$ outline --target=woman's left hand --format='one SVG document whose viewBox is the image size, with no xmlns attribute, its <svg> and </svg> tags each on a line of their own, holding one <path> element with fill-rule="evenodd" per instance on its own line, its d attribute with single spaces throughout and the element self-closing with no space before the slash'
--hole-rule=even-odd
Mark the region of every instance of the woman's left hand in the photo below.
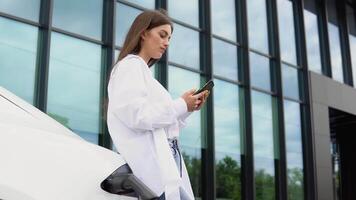
<svg viewBox="0 0 356 200">
<path fill-rule="evenodd" d="M 207 90 L 203 92 L 205 93 L 204 94 L 200 100 L 201 100 L 201 103 L 195 106 L 197 107 L 193 110 L 197 110 L 196 111 L 201 109 L 202 107 L 205 103 L 210 93 L 211 92 Z"/>
</svg>

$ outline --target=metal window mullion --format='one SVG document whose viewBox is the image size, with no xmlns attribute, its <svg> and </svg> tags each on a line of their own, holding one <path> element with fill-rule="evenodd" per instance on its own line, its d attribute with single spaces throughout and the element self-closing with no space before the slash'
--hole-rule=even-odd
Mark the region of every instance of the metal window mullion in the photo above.
<svg viewBox="0 0 356 200">
<path fill-rule="evenodd" d="M 112 66 L 115 64 L 115 32 L 116 26 L 115 22 L 116 10 L 116 0 L 103 0 L 103 16 L 102 39 L 103 43 L 102 54 L 102 62 L 101 79 L 100 102 L 99 106 L 100 110 L 100 124 L 99 145 L 112 150 L 112 141 L 107 127 L 106 112 L 108 100 L 107 87 L 110 76 Z"/>
<path fill-rule="evenodd" d="M 53 4 L 53 0 L 42 0 L 40 7 L 40 17 L 39 22 L 41 25 L 39 29 L 37 53 L 37 58 L 36 65 L 37 63 L 36 74 L 36 79 L 34 95 L 35 99 L 34 100 L 34 105 L 43 112 L 47 112 L 47 104 L 48 84 L 49 62 L 50 56 L 50 52 L 51 34 L 52 26 Z"/>
<path fill-rule="evenodd" d="M 300 106 L 301 108 L 302 136 L 303 158 L 303 162 L 304 196 L 304 200 L 312 200 L 316 199 L 315 194 L 315 183 L 314 185 L 315 177 L 315 172 L 313 162 L 313 153 L 312 148 L 313 144 L 312 139 L 312 135 L 306 133 L 311 133 L 311 119 L 310 95 L 308 70 L 307 51 L 305 26 L 304 25 L 304 14 L 303 9 L 304 7 L 303 0 L 299 0 L 301 1 L 296 1 L 296 7 L 297 19 L 296 19 L 299 38 L 299 47 L 298 49 L 300 57 L 299 59 L 301 68 L 301 74 L 303 76 L 299 78 L 300 88 L 300 94 L 302 94 L 302 99 L 305 104 Z"/>
<path fill-rule="evenodd" d="M 242 47 L 239 52 L 240 54 L 240 79 L 245 86 L 243 99 L 244 107 L 240 109 L 242 110 L 242 114 L 241 119 L 245 119 L 240 121 L 245 123 L 241 125 L 245 127 L 243 132 L 244 136 L 243 140 L 240 140 L 244 143 L 243 147 L 244 155 L 241 155 L 241 159 L 242 187 L 241 189 L 242 193 L 242 199 L 247 199 L 251 200 L 255 199 L 255 190 L 254 167 L 253 141 L 252 118 L 252 114 L 251 93 L 252 89 L 251 87 L 249 57 L 249 47 L 248 32 L 247 1 L 240 1 L 239 15 L 240 20 L 238 20 L 239 24 L 240 31 L 238 35 Z"/>
<path fill-rule="evenodd" d="M 162 55 L 161 59 L 158 61 L 156 65 L 157 65 L 156 75 L 159 82 L 167 89 L 168 89 L 168 62 L 169 48 L 167 52 Z M 168 8 L 168 0 L 156 0 L 156 9 L 162 8 L 163 9 L 167 10 Z"/>
<path fill-rule="evenodd" d="M 329 41 L 327 13 L 326 0 L 315 0 L 317 5 L 316 4 L 318 15 L 318 23 L 319 27 L 320 43 L 321 56 L 322 64 L 322 71 L 323 75 L 324 75 L 331 78 L 332 76 L 331 64 L 330 51 L 330 46 Z"/>
<path fill-rule="evenodd" d="M 269 3 L 270 21 L 272 26 L 273 36 L 274 40 L 271 41 L 273 56 L 276 58 L 272 64 L 273 68 L 271 76 L 273 77 L 276 91 L 277 103 L 276 107 L 277 107 L 277 132 L 277 137 L 275 135 L 274 138 L 279 138 L 274 145 L 279 145 L 274 147 L 275 152 L 278 152 L 279 160 L 275 159 L 276 186 L 276 199 L 283 200 L 287 200 L 287 170 L 285 137 L 284 124 L 284 117 L 283 98 L 282 75 L 282 65 L 280 47 L 279 24 L 278 17 L 277 0 L 271 0 L 273 1 L 268 1 Z M 294 9 L 294 2 L 292 2 L 293 6 Z"/>
<path fill-rule="evenodd" d="M 343 69 L 344 83 L 353 86 L 352 67 L 351 61 L 350 46 L 348 34 L 349 27 L 348 26 L 346 12 L 347 12 L 346 7 L 346 0 L 339 0 L 340 2 L 336 6 L 339 25 L 340 38 L 342 57 Z"/>
<path fill-rule="evenodd" d="M 202 111 L 202 129 L 207 134 L 203 134 L 204 139 L 202 139 L 203 143 L 202 154 L 202 178 L 201 182 L 202 186 L 202 200 L 214 200 L 216 197 L 216 186 L 215 151 L 214 122 L 214 112 L 213 105 L 214 90 L 213 90 L 206 104 L 205 115 Z M 199 15 L 200 27 L 202 28 L 202 32 L 200 32 L 200 56 L 201 69 L 206 75 L 205 79 L 209 80 L 213 78 L 213 71 L 212 67 L 213 63 L 212 46 L 212 35 L 211 2 L 204 0 L 199 0 Z"/>
</svg>

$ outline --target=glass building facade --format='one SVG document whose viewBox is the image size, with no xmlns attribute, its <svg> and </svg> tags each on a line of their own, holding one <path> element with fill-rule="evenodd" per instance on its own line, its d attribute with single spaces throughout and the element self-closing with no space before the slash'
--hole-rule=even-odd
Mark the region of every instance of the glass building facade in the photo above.
<svg viewBox="0 0 356 200">
<path fill-rule="evenodd" d="M 356 4 L 352 1 L 340 0 L 140 0 L 0 0 L 0 85 L 37 107 L 91 143 L 114 149 L 107 129 L 105 116 L 106 90 L 110 70 L 117 58 L 127 32 L 135 17 L 145 9 L 166 9 L 174 23 L 174 30 L 168 51 L 152 69 L 155 76 L 169 91 L 175 99 L 190 88 L 198 88 L 210 79 L 214 80 L 215 86 L 207 104 L 199 111 L 190 116 L 187 127 L 181 131 L 180 143 L 196 199 L 296 200 L 315 199 L 314 176 L 309 169 L 313 168 L 313 162 L 310 158 L 311 130 L 308 72 L 312 71 L 346 85 L 356 88 Z"/>
</svg>

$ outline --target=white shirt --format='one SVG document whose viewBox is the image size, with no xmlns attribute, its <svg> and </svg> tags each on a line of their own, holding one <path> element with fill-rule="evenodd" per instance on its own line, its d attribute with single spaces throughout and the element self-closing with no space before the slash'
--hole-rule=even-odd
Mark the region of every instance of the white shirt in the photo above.
<svg viewBox="0 0 356 200">
<path fill-rule="evenodd" d="M 181 199 L 180 196 L 186 196 L 182 199 L 194 199 L 185 165 L 183 165 L 183 177 L 181 178 L 171 152 L 167 139 L 179 137 L 179 130 L 185 126 L 185 120 L 189 115 L 185 101 L 181 98 L 173 100 L 168 92 L 157 80 L 153 78 L 151 71 L 143 59 L 139 56 L 130 54 L 117 63 L 111 73 L 108 89 L 109 102 L 108 107 L 107 119 L 109 131 L 114 144 L 120 153 L 125 159 L 136 176 L 155 192 L 159 196 L 164 191 L 168 199 Z"/>
</svg>

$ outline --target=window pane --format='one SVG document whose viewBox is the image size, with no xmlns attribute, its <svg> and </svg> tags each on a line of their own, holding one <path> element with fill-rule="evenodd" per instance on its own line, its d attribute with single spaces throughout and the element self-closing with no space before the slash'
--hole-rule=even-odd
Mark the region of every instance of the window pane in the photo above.
<svg viewBox="0 0 356 200">
<path fill-rule="evenodd" d="M 283 64 L 282 67 L 283 88 L 283 92 L 284 96 L 292 98 L 299 100 L 300 98 L 299 94 L 298 75 L 298 69 L 291 67 L 288 66 Z"/>
<path fill-rule="evenodd" d="M 237 58 L 237 47 L 235 46 L 217 39 L 213 39 L 213 70 L 214 74 L 220 76 L 231 79 L 232 80 L 238 80 Z"/>
<path fill-rule="evenodd" d="M 192 25 L 196 27 L 199 27 L 199 1 L 197 0 L 178 0 L 180 1 L 174 0 L 168 0 L 168 8 L 169 14 L 171 17 L 179 20 Z"/>
<path fill-rule="evenodd" d="M 198 69 L 200 68 L 200 64 L 199 41 L 199 32 L 193 30 L 182 26 L 177 24 L 174 24 L 174 31 L 170 42 L 169 53 L 168 51 L 169 61 L 170 61 L 189 67 L 193 68 Z"/>
<path fill-rule="evenodd" d="M 124 46 L 123 45 L 127 32 L 129 31 L 130 27 L 137 15 L 138 15 L 142 12 L 140 10 L 130 7 L 120 3 L 117 3 L 116 10 L 116 45 L 120 46 Z"/>
<path fill-rule="evenodd" d="M 61 29 L 91 37 L 96 39 L 101 40 L 103 7 L 103 0 L 75 0 L 77 1 L 69 0 L 54 0 L 53 11 L 53 26 Z"/>
<path fill-rule="evenodd" d="M 279 0 L 277 1 L 278 5 L 278 19 L 279 27 L 280 41 L 281 59 L 292 64 L 297 65 L 296 45 L 295 32 L 293 13 L 293 5 L 291 1 L 287 0 Z"/>
<path fill-rule="evenodd" d="M 305 30 L 306 34 L 307 54 L 308 64 L 309 70 L 316 72 L 321 74 L 322 72 L 321 62 L 320 43 L 318 29 L 318 22 L 317 15 L 310 11 L 306 10 L 304 10 L 304 14 Z"/>
<path fill-rule="evenodd" d="M 350 49 L 351 58 L 352 64 L 352 69 L 353 77 L 354 87 L 356 87 L 356 26 L 355 13 L 351 6 L 347 6 L 347 19 L 349 30 Z"/>
<path fill-rule="evenodd" d="M 271 199 L 275 199 L 275 195 L 274 160 L 275 159 L 274 152 L 274 133 L 273 120 L 272 101 L 272 97 L 269 95 L 254 91 L 252 91 L 252 113 L 253 131 L 254 153 L 255 178 L 256 196 L 257 200 Z"/>
<path fill-rule="evenodd" d="M 330 57 L 331 61 L 332 75 L 333 79 L 337 80 L 338 81 L 343 82 L 343 77 L 342 58 L 340 41 L 340 37 L 338 24 L 336 10 L 336 5 L 334 1 L 335 0 L 328 0 L 327 2 L 328 20 L 329 18 L 328 27 L 329 38 L 330 50 Z"/>
<path fill-rule="evenodd" d="M 239 104 L 239 88 L 237 85 L 215 79 L 214 94 L 214 123 L 215 131 L 214 129 L 215 137 L 216 181 L 216 194 L 218 199 L 241 199 L 241 163 L 240 156 L 241 152 L 240 141 Z"/>
<path fill-rule="evenodd" d="M 223 0 L 225 1 L 217 0 L 211 0 L 211 4 L 212 26 L 212 33 L 226 38 L 233 41 L 236 41 L 236 30 L 235 1 L 233 0 Z"/>
<path fill-rule="evenodd" d="M 304 192 L 303 187 L 304 183 L 303 176 L 303 164 L 302 141 L 301 124 L 300 105 L 295 102 L 284 100 L 284 115 L 285 127 L 286 149 L 287 163 L 288 187 L 287 192 L 288 190 L 288 200 L 300 200 L 304 199 Z"/>
<path fill-rule="evenodd" d="M 10 91 L 32 104 L 33 104 L 34 100 L 35 75 L 36 71 L 36 60 L 37 46 L 38 28 L 1 17 L 0 18 L 0 85 Z"/>
<path fill-rule="evenodd" d="M 0 3 L 0 11 L 6 13 L 23 18 L 38 22 L 39 21 L 40 9 L 40 0 L 25 0 L 27 1 L 19 0 L 1 0 Z"/>
<path fill-rule="evenodd" d="M 70 128 L 75 132 L 89 141 L 96 144 L 98 143 L 98 138 L 100 115 L 99 117 L 100 99 L 101 53 L 101 46 L 56 33 L 52 33 L 51 50 L 49 72 L 48 95 L 47 113 L 66 126 Z"/>
<path fill-rule="evenodd" d="M 125 1 L 131 2 L 146 8 L 153 9 L 155 8 L 155 0 L 127 0 Z"/>
<path fill-rule="evenodd" d="M 249 44 L 251 48 L 267 53 L 269 52 L 268 45 L 268 34 L 267 23 L 266 4 L 266 0 L 248 0 L 250 1 L 246 1 L 247 5 L 248 13 L 248 20 L 249 24 L 248 28 Z"/>
<path fill-rule="evenodd" d="M 270 67 L 269 60 L 268 58 L 252 52 L 250 52 L 250 62 L 251 78 L 251 82 L 252 86 L 256 87 L 270 91 L 271 89 L 270 71 Z"/>
<path fill-rule="evenodd" d="M 202 136 L 201 127 L 201 115 L 200 111 L 198 112 L 193 112 L 187 119 L 187 125 L 180 133 L 180 145 L 182 149 L 184 158 L 190 178 L 194 193 L 196 197 L 201 197 L 202 188 L 201 183 L 201 150 L 202 146 L 201 141 Z M 200 81 L 200 75 L 196 73 L 191 72 L 173 66 L 169 66 L 168 85 L 169 90 L 171 94 L 174 99 L 180 97 L 184 92 L 195 87 L 199 89 Z"/>
</svg>

